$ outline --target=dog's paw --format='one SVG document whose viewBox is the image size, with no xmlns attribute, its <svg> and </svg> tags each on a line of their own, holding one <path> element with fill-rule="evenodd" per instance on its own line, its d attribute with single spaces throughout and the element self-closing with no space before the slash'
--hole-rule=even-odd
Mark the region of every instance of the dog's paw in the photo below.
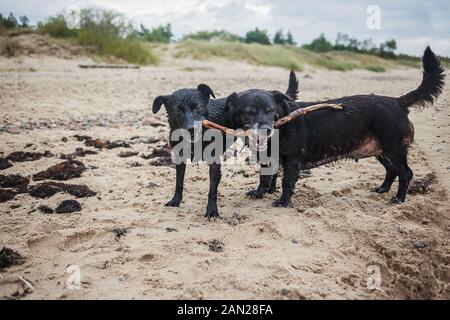
<svg viewBox="0 0 450 320">
<path fill-rule="evenodd" d="M 390 189 L 380 186 L 376 187 L 375 187 L 371 189 L 371 192 L 375 192 L 380 194 L 389 192 L 390 190 Z"/>
<path fill-rule="evenodd" d="M 293 207 L 292 203 L 291 202 L 291 201 L 284 200 L 282 199 L 277 199 L 279 200 L 275 200 L 272 205 L 275 207 Z"/>
<path fill-rule="evenodd" d="M 390 205 L 396 204 L 400 204 L 404 202 L 404 201 L 405 200 L 400 198 L 396 196 L 392 198 L 389 202 Z"/>
<path fill-rule="evenodd" d="M 175 207 L 179 207 L 181 202 L 181 199 L 176 197 L 175 197 L 170 200 L 170 201 L 165 204 L 165 206 Z"/>
<path fill-rule="evenodd" d="M 218 207 L 214 207 L 210 206 L 212 207 L 207 207 L 206 213 L 205 216 L 206 217 L 209 219 L 214 218 L 218 218 L 219 216 L 219 212 L 217 208 Z"/>
<path fill-rule="evenodd" d="M 260 189 L 255 189 L 257 190 L 252 190 L 246 193 L 247 196 L 254 199 L 262 199 L 264 195 L 264 192 L 259 190 Z"/>
</svg>

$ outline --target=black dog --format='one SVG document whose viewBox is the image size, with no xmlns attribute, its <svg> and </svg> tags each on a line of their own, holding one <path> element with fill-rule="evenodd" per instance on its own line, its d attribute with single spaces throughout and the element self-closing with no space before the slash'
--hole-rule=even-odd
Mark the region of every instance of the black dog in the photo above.
<svg viewBox="0 0 450 320">
<path fill-rule="evenodd" d="M 159 96 L 153 101 L 153 112 L 157 113 L 164 104 L 168 115 L 171 137 L 173 130 L 182 128 L 188 130 L 193 134 L 195 122 L 199 122 L 206 119 L 224 126 L 230 127 L 234 129 L 248 129 L 247 124 L 232 126 L 229 121 L 229 116 L 225 109 L 226 98 L 210 100 L 210 96 L 215 97 L 214 93 L 210 87 L 204 84 L 200 84 L 196 89 L 180 89 L 176 91 L 171 95 Z M 217 207 L 217 191 L 221 176 L 221 165 L 214 163 L 209 166 L 210 185 L 206 215 L 208 217 L 216 217 L 219 215 Z M 176 165 L 176 185 L 174 197 L 165 205 L 178 207 L 182 200 L 184 178 L 186 167 L 186 163 Z M 291 70 L 288 88 L 286 94 L 296 100 L 298 92 L 298 81 L 294 72 Z M 170 140 L 172 148 L 180 142 Z M 208 143 L 203 143 L 203 148 L 207 147 Z M 285 94 L 279 92 L 280 96 Z"/>
<path fill-rule="evenodd" d="M 296 103 L 285 97 L 261 90 L 251 90 L 238 94 L 234 93 L 226 100 L 233 126 L 242 126 L 241 119 L 245 118 L 254 123 L 272 124 L 280 117 L 286 115 L 295 109 L 318 103 L 339 103 L 343 105 L 343 110 L 320 110 L 295 119 L 280 128 L 280 162 L 284 170 L 281 198 L 274 202 L 274 206 L 291 207 L 291 198 L 296 183 L 299 177 L 299 170 L 311 168 L 342 159 L 358 159 L 375 156 L 386 169 L 386 177 L 381 186 L 374 188 L 375 192 L 384 193 L 389 191 L 395 178 L 399 176 L 399 188 L 396 196 L 391 199 L 390 203 L 400 203 L 405 201 L 407 189 L 413 173 L 407 162 L 407 150 L 414 137 L 414 128 L 408 117 L 408 107 L 415 105 L 424 106 L 429 103 L 433 103 L 442 91 L 444 84 L 444 70 L 435 54 L 427 46 L 422 59 L 424 72 L 422 82 L 417 89 L 398 98 L 374 95 L 360 95 L 313 103 Z M 261 181 L 260 189 L 269 188 L 269 178 Z"/>
</svg>

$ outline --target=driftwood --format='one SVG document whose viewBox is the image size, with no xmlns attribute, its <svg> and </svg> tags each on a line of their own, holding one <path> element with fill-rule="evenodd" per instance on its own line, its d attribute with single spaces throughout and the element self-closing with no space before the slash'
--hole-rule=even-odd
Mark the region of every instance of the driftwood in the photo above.
<svg viewBox="0 0 450 320">
<path fill-rule="evenodd" d="M 251 135 L 251 130 L 245 130 L 247 131 L 241 130 L 237 130 L 231 129 L 221 125 L 215 123 L 208 120 L 203 120 L 202 122 L 203 126 L 209 129 L 216 129 L 222 131 L 224 134 L 229 135 L 238 136 L 242 137 Z"/>
<path fill-rule="evenodd" d="M 274 125 L 275 128 L 278 128 L 287 123 L 298 117 L 317 110 L 323 109 L 327 109 L 342 110 L 344 105 L 340 104 L 317 104 L 311 106 L 295 110 L 288 115 L 276 121 Z M 252 130 L 237 130 L 231 129 L 208 120 L 203 120 L 202 122 L 203 126 L 209 129 L 216 129 L 222 132 L 227 135 L 239 136 L 240 137 L 249 136 L 253 135 Z"/>
<path fill-rule="evenodd" d="M 140 67 L 136 65 L 79 65 L 79 67 L 85 69 L 92 68 L 111 69 L 139 69 Z"/>
<path fill-rule="evenodd" d="M 292 112 L 288 115 L 280 119 L 275 122 L 274 127 L 277 128 L 289 122 L 298 117 L 317 110 L 323 109 L 327 109 L 342 110 L 344 105 L 340 104 L 329 104 L 323 103 L 325 104 L 318 104 L 303 108 L 298 109 Z"/>
</svg>

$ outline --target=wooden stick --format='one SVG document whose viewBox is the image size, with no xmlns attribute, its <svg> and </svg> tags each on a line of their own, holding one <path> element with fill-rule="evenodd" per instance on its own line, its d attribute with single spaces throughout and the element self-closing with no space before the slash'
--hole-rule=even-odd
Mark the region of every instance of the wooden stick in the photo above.
<svg viewBox="0 0 450 320">
<path fill-rule="evenodd" d="M 344 106 L 341 104 L 318 104 L 307 107 L 298 109 L 292 112 L 288 115 L 282 118 L 275 122 L 274 127 L 277 128 L 289 122 L 298 117 L 317 110 L 323 109 L 327 109 L 342 110 Z M 254 135 L 253 134 L 252 130 L 235 130 L 218 124 L 208 120 L 203 120 L 202 125 L 206 128 L 211 129 L 215 129 L 219 130 L 225 134 L 230 135 L 242 137 Z"/>
<path fill-rule="evenodd" d="M 252 135 L 251 130 L 247 130 L 245 131 L 241 130 L 237 130 L 231 129 L 208 120 L 203 120 L 202 122 L 203 126 L 209 129 L 216 129 L 222 131 L 225 135 L 241 136 L 241 137 L 248 136 Z"/>
<path fill-rule="evenodd" d="M 317 110 L 323 109 L 327 109 L 342 110 L 344 105 L 340 104 L 317 104 L 308 107 L 302 108 L 300 108 L 290 113 L 289 115 L 282 118 L 275 122 L 274 127 L 277 128 L 289 122 L 298 117 Z"/>
</svg>

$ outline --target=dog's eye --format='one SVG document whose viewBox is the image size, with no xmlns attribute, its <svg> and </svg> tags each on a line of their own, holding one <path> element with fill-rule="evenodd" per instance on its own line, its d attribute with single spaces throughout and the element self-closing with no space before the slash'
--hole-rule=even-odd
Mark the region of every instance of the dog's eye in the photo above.
<svg viewBox="0 0 450 320">
<path fill-rule="evenodd" d="M 272 107 L 268 107 L 266 110 L 267 113 L 271 113 L 275 112 L 275 109 Z"/>
<path fill-rule="evenodd" d="M 199 105 L 194 105 L 192 106 L 192 110 L 200 110 L 202 106 L 198 104 Z"/>
</svg>

